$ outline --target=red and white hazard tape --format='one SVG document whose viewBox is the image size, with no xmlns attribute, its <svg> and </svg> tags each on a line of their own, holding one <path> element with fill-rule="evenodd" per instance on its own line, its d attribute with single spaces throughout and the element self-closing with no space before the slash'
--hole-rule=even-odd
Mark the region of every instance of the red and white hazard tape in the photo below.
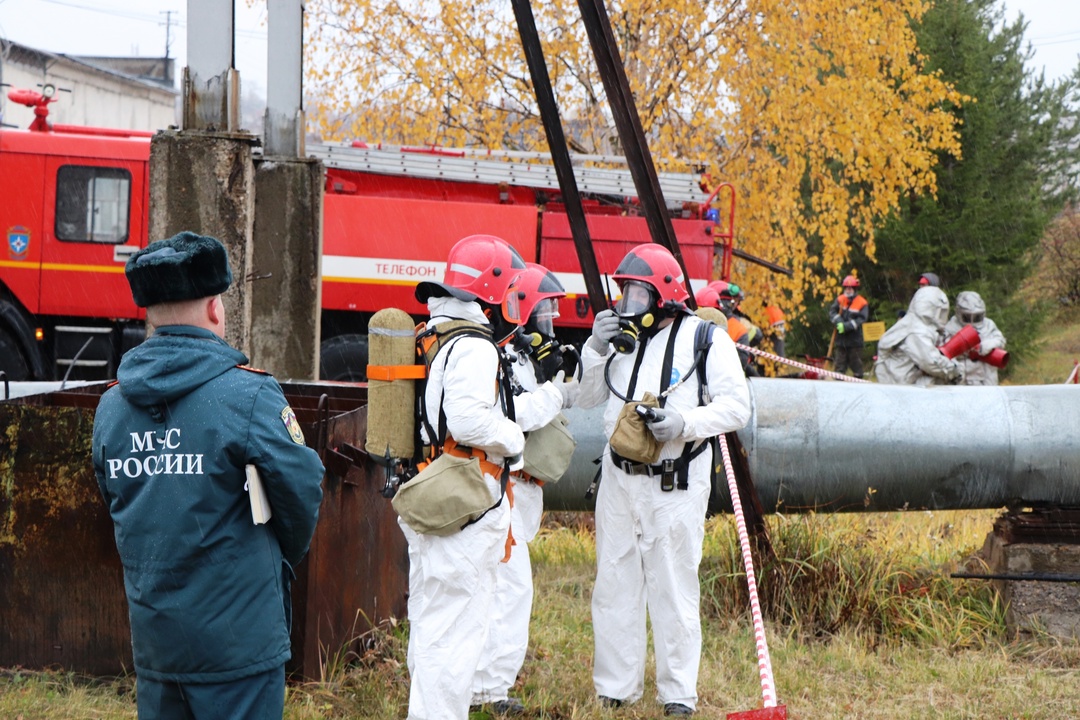
<svg viewBox="0 0 1080 720">
<path fill-rule="evenodd" d="M 726 473 L 743 558 L 749 593 L 763 699 L 763 708 L 772 708 L 777 706 L 774 678 L 765 633 L 763 619 L 759 602 L 748 533 L 728 447 L 725 436 L 721 434 L 718 439 Z"/>
<path fill-rule="evenodd" d="M 1074 363 L 1074 367 L 1068 378 L 1066 380 L 1064 384 L 1071 384 L 1080 383 L 1080 377 L 1078 377 L 1078 372 L 1080 372 L 1080 363 Z"/>
<path fill-rule="evenodd" d="M 862 379 L 853 377 L 794 361 L 787 358 L 741 344 L 736 343 L 736 347 L 740 350 L 771 360 L 794 367 L 809 371 L 838 380 L 849 382 L 862 383 L 868 383 L 869 381 Z"/>
</svg>

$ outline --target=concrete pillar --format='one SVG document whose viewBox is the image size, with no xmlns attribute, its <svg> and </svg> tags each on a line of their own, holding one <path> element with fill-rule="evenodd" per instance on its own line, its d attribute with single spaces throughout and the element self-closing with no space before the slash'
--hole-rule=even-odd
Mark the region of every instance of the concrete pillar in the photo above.
<svg viewBox="0 0 1080 720">
<path fill-rule="evenodd" d="M 239 130 L 239 109 L 240 87 L 239 75 L 234 67 L 234 0 L 187 0 L 187 50 L 188 64 L 184 69 L 182 127 L 187 130 L 206 130 L 230 132 Z"/>
<path fill-rule="evenodd" d="M 251 151 L 258 140 L 253 136 L 229 136 L 170 131 L 157 133 L 151 141 L 150 172 L 150 215 L 149 236 L 151 241 L 168 237 L 185 230 L 215 236 L 226 246 L 235 282 L 224 296 L 226 312 L 226 342 L 250 356 L 252 315 L 251 286 L 255 197 L 255 171 Z"/>
<path fill-rule="evenodd" d="M 267 105 L 264 128 L 266 156 L 304 156 L 304 137 L 305 125 L 302 101 L 303 0 L 268 0 L 268 72 Z"/>
<path fill-rule="evenodd" d="M 150 166 L 150 239 L 155 240 L 186 230 L 214 236 L 226 244 L 235 282 L 224 298 L 226 311 L 226 341 L 249 356 L 253 365 L 267 370 L 281 379 L 313 379 L 318 376 L 321 296 L 321 244 L 323 168 L 320 162 L 294 159 L 303 151 L 304 124 L 301 102 L 303 0 L 270 0 L 270 103 L 267 110 L 267 156 L 287 157 L 260 161 L 257 171 L 252 152 L 259 139 L 238 131 L 239 77 L 233 65 L 234 33 L 234 0 L 188 0 L 188 65 L 184 72 L 183 130 L 160 133 L 152 139 Z"/>
<path fill-rule="evenodd" d="M 256 163 L 255 186 L 258 200 L 255 207 L 251 294 L 253 308 L 251 357 L 254 365 L 269 371 L 279 379 L 310 380 L 318 378 L 320 338 L 323 164 L 316 160 L 263 160 Z"/>
<path fill-rule="evenodd" d="M 1034 580 L 1001 579 L 994 579 L 993 584 L 1006 608 L 1006 626 L 1011 637 L 1028 638 L 1045 633 L 1053 637 L 1065 640 L 1080 640 L 1080 584 L 1073 582 L 1057 582 Z M 986 563 L 988 573 L 1006 577 L 1038 574 L 1053 576 L 1077 577 L 1080 572 L 1080 545 L 1075 537 L 1042 542 L 1032 540 L 1011 542 L 994 531 L 987 536 L 981 555 Z"/>
</svg>

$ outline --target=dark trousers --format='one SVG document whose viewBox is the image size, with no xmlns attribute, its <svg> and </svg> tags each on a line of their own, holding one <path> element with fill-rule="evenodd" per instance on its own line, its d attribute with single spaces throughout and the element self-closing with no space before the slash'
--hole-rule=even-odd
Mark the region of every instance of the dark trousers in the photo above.
<svg viewBox="0 0 1080 720">
<path fill-rule="evenodd" d="M 863 378 L 863 362 L 862 355 L 863 347 L 834 347 L 834 363 L 835 371 L 841 374 L 845 374 L 849 366 L 855 378 Z"/>
<path fill-rule="evenodd" d="M 137 707 L 139 720 L 281 720 L 284 712 L 285 684 L 284 665 L 269 671 L 229 682 L 201 684 L 169 681 L 162 682 L 137 677 Z"/>
</svg>

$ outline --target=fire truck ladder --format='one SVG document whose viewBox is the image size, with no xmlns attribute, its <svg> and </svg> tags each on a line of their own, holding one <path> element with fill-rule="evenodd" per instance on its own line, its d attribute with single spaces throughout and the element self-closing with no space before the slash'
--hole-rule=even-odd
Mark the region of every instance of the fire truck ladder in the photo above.
<svg viewBox="0 0 1080 720">
<path fill-rule="evenodd" d="M 361 172 L 496 185 L 502 183 L 518 186 L 559 191 L 559 184 L 554 165 L 550 164 L 550 155 L 546 153 L 394 148 L 358 148 L 345 143 L 307 145 L 308 154 L 322 161 L 326 166 Z M 638 197 L 630 171 L 624 168 L 608 169 L 575 164 L 574 171 L 579 190 L 583 193 L 622 197 Z M 699 187 L 699 177 L 691 173 L 659 172 L 658 177 L 666 203 L 670 208 L 679 209 L 683 203 L 704 203 L 710 196 Z M 572 155 L 571 159 L 576 163 L 588 162 L 625 163 L 625 159 L 618 156 Z M 529 159 L 548 162 L 523 162 Z"/>
</svg>

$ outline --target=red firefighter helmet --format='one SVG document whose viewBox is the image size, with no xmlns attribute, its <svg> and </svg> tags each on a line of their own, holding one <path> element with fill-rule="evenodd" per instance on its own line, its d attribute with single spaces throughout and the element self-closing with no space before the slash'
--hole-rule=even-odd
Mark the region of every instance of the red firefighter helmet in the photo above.
<svg viewBox="0 0 1080 720">
<path fill-rule="evenodd" d="M 458 241 L 449 252 L 446 271 L 442 282 L 425 281 L 418 284 L 414 293 L 417 301 L 426 302 L 430 297 L 449 295 L 465 301 L 477 300 L 494 305 L 501 304 L 511 283 L 526 269 L 525 263 L 517 251 L 500 238 L 492 235 L 470 235 Z"/>
<path fill-rule="evenodd" d="M 696 303 L 700 307 L 710 307 L 722 309 L 722 303 L 732 305 L 734 301 L 741 301 L 744 297 L 741 288 L 737 285 L 723 281 L 717 280 L 711 282 L 695 294 Z"/>
<path fill-rule="evenodd" d="M 856 288 L 860 286 L 860 283 L 857 277 L 853 275 L 848 275 L 843 279 L 842 283 L 842 287 L 849 287 Z"/>
<path fill-rule="evenodd" d="M 549 319 L 557 318 L 557 299 L 565 297 L 566 293 L 565 288 L 553 273 L 543 266 L 535 263 L 526 263 L 526 268 L 512 285 L 504 301 L 504 315 L 507 319 L 524 324 L 530 317 L 539 305 L 549 305 L 548 312 L 555 312 Z M 552 303 L 542 303 L 546 300 L 556 301 Z"/>
<path fill-rule="evenodd" d="M 630 251 L 620 263 L 612 277 L 618 282 L 633 280 L 641 281 L 653 287 L 657 291 L 661 307 L 670 301 L 683 305 L 689 296 L 681 269 L 671 252 L 660 245 L 651 243 L 637 246 Z"/>
</svg>

